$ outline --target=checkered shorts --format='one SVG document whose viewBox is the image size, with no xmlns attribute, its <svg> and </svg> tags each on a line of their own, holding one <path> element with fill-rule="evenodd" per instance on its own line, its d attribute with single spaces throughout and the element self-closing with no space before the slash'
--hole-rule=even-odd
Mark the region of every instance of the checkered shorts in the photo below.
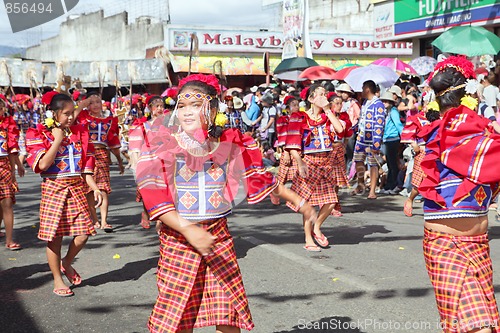
<svg viewBox="0 0 500 333">
<path fill-rule="evenodd" d="M 424 254 L 427 270 L 434 289 L 442 326 L 445 332 L 460 333 L 487 326 L 491 326 L 492 332 L 498 332 L 496 327 L 499 323 L 499 316 L 493 288 L 493 274 L 487 234 L 475 236 L 455 236 L 425 229 L 423 244 Z"/>
<path fill-rule="evenodd" d="M 293 180 L 291 190 L 297 193 L 302 198 L 308 201 L 311 206 L 321 206 L 338 202 L 338 198 L 336 192 L 336 186 L 333 169 L 334 162 L 333 159 L 335 155 L 333 151 L 330 152 L 328 152 L 309 154 L 305 154 L 304 159 L 308 167 L 309 177 L 305 178 L 301 177 L 297 173 Z M 298 210 L 291 202 L 287 202 L 287 206 L 296 211 Z"/>
<path fill-rule="evenodd" d="M 346 187 L 348 184 L 348 180 L 346 172 L 345 153 L 345 147 L 343 144 L 339 144 L 334 147 L 333 155 L 333 176 L 335 180 L 336 185 L 340 187 Z"/>
<path fill-rule="evenodd" d="M 95 165 L 93 177 L 99 189 L 100 190 L 107 193 L 111 193 L 110 174 L 110 164 L 109 153 L 108 149 L 104 148 L 95 148 Z M 88 193 L 92 190 L 87 186 L 85 186 L 85 192 Z"/>
<path fill-rule="evenodd" d="M 12 181 L 12 172 L 10 162 L 8 157 L 3 157 L 5 158 L 0 158 L 0 201 L 7 198 L 11 198 L 15 204 L 15 194 L 17 191 L 17 183 Z"/>
<path fill-rule="evenodd" d="M 92 235 L 96 233 L 91 218 L 87 200 L 83 191 L 82 178 L 71 178 L 53 179 L 45 178 L 41 184 L 42 190 L 40 209 L 40 225 L 38 238 L 45 241 L 51 241 L 54 237 L 87 235 Z"/>
<path fill-rule="evenodd" d="M 362 162 L 364 163 L 366 159 L 367 161 L 369 166 L 375 167 L 379 166 L 378 165 L 377 161 L 371 152 L 367 152 L 367 149 L 371 147 L 371 144 L 360 143 L 359 141 L 356 141 L 353 157 L 353 161 L 356 162 Z"/>
<path fill-rule="evenodd" d="M 414 158 L 414 162 L 412 174 L 411 179 L 411 183 L 415 188 L 419 187 L 422 181 L 425 176 L 425 174 L 422 169 L 421 164 L 421 163 L 425 156 L 425 151 L 422 149 Z"/>
<path fill-rule="evenodd" d="M 297 172 L 297 164 L 296 160 L 292 157 L 290 157 L 290 164 L 288 165 L 284 163 L 284 158 L 280 159 L 279 169 L 278 172 L 277 179 L 281 184 L 285 184 L 288 181 L 292 181 L 295 176 Z"/>
<path fill-rule="evenodd" d="M 160 236 L 160 257 L 157 270 L 157 284 L 159 292 L 154 308 L 150 317 L 148 327 L 151 332 L 177 332 L 181 330 L 208 326 L 223 325 L 238 327 L 250 331 L 254 326 L 248 306 L 248 302 L 234 249 L 233 241 L 230 235 L 225 218 L 201 222 L 199 225 L 216 237 L 213 254 L 203 257 L 191 246 L 181 234 L 163 225 Z"/>
</svg>

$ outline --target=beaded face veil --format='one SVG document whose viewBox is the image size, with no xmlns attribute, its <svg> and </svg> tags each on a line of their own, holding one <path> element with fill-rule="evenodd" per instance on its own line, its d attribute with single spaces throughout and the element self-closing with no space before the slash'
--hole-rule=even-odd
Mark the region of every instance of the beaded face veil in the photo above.
<svg viewBox="0 0 500 333">
<path fill-rule="evenodd" d="M 183 100 L 197 100 L 202 102 L 200 109 L 200 113 L 204 118 L 209 128 L 212 124 L 210 103 L 214 97 L 208 94 L 197 91 L 195 92 L 190 92 L 179 92 L 176 105 L 169 123 L 169 127 L 170 126 L 174 125 L 176 120 L 177 120 L 179 103 Z M 214 88 L 217 94 L 220 94 L 220 87 L 217 78 L 213 75 L 194 74 L 189 76 L 185 78 L 179 82 L 179 91 L 182 91 L 182 87 L 189 82 L 194 81 L 198 81 L 206 84 Z"/>
</svg>

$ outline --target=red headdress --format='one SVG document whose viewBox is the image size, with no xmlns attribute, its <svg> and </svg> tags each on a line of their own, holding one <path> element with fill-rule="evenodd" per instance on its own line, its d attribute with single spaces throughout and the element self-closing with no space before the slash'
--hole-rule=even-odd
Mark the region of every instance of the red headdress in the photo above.
<svg viewBox="0 0 500 333">
<path fill-rule="evenodd" d="M 187 83 L 191 81 L 199 81 L 211 86 L 216 90 L 217 94 L 221 94 L 221 88 L 219 84 L 219 82 L 216 76 L 212 75 L 197 74 L 193 74 L 185 78 L 180 81 L 178 86 L 179 90 L 181 90 L 183 86 Z"/>
<path fill-rule="evenodd" d="M 327 96 L 327 100 L 329 101 L 334 97 L 339 96 L 334 92 L 328 92 Z"/>
<path fill-rule="evenodd" d="M 296 100 L 297 99 L 293 96 L 289 95 L 285 97 L 283 101 L 283 104 L 288 105 L 292 100 Z"/>
<path fill-rule="evenodd" d="M 307 87 L 303 89 L 300 93 L 300 98 L 305 101 L 310 87 Z"/>
<path fill-rule="evenodd" d="M 42 96 L 42 103 L 45 105 L 50 105 L 53 98 L 55 96 L 59 94 L 57 91 L 50 91 L 46 93 Z"/>
<path fill-rule="evenodd" d="M 476 79 L 476 74 L 474 70 L 474 65 L 464 56 L 451 56 L 440 62 L 435 66 L 434 71 L 428 78 L 429 82 L 432 80 L 433 76 L 437 74 L 438 72 L 443 71 L 448 68 L 453 68 L 462 74 L 463 74 L 466 79 Z"/>
<path fill-rule="evenodd" d="M 161 97 L 157 95 L 148 95 L 145 101 L 146 106 L 147 104 L 148 106 L 153 98 L 157 98 L 161 99 Z"/>
</svg>

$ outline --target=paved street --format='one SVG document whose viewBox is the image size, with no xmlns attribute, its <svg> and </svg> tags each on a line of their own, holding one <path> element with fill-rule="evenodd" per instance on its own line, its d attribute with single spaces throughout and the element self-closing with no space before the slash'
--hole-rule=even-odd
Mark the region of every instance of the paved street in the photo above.
<svg viewBox="0 0 500 333">
<path fill-rule="evenodd" d="M 421 250 L 422 224 L 421 204 L 417 204 L 416 217 L 406 218 L 402 212 L 403 196 L 381 197 L 374 201 L 358 197 L 352 198 L 343 192 L 342 197 L 344 216 L 340 218 L 329 217 L 323 231 L 334 245 L 320 253 L 308 253 L 302 248 L 303 238 L 300 216 L 293 213 L 283 205 L 275 209 L 268 200 L 256 206 L 241 204 L 229 220 L 256 327 L 255 333 L 328 332 L 439 332 L 437 325 L 438 316 L 431 286 L 426 273 Z M 82 285 L 74 289 L 76 296 L 69 298 L 58 298 L 52 292 L 52 277 L 46 262 L 45 244 L 36 238 L 38 228 L 39 178 L 31 172 L 20 181 L 21 193 L 17 196 L 16 215 L 16 238 L 25 248 L 15 253 L 0 247 L 0 332 L 54 333 L 59 332 L 146 332 L 145 326 L 156 296 L 155 272 L 158 250 L 158 241 L 154 229 L 144 230 L 140 228 L 140 205 L 134 202 L 135 188 L 131 171 L 120 177 L 115 168 L 112 172 L 112 185 L 114 190 L 111 195 L 110 222 L 115 228 L 114 234 L 99 233 L 91 238 L 74 265 L 83 278 Z M 500 268 L 500 228 L 490 212 L 490 233 L 494 268 Z M 211 327 L 198 332 L 214 332 Z M 500 280 L 497 272 L 495 279 Z"/>
</svg>

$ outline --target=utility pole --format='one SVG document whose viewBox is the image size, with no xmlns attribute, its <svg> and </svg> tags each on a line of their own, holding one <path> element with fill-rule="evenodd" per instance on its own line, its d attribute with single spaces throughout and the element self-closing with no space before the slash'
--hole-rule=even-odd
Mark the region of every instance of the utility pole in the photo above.
<svg viewBox="0 0 500 333">
<path fill-rule="evenodd" d="M 170 0 L 168 0 L 166 1 L 167 17 L 167 24 L 170 24 L 171 23 L 170 14 L 170 6 L 169 4 Z"/>
</svg>

